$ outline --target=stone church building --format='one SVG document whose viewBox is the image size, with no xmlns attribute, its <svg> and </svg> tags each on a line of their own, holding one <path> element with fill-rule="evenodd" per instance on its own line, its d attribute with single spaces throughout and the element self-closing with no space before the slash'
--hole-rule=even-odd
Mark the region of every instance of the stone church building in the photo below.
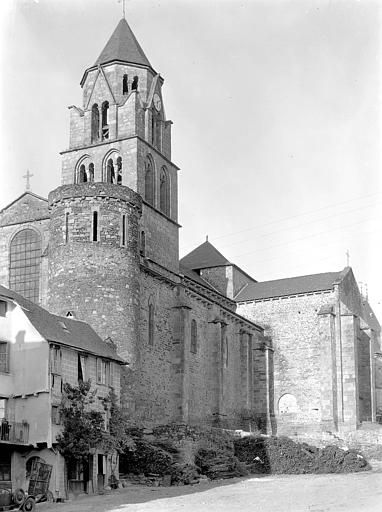
<svg viewBox="0 0 382 512">
<path fill-rule="evenodd" d="M 230 262 L 207 241 L 179 262 L 178 168 L 171 158 L 171 121 L 167 119 L 162 91 L 164 80 L 150 63 L 126 21 L 122 18 L 94 65 L 86 69 L 82 78 L 83 101 L 81 106 L 71 106 L 69 147 L 62 152 L 61 185 L 50 193 L 48 200 L 27 191 L 0 212 L 0 283 L 48 309 L 52 313 L 86 321 L 105 342 L 113 342 L 128 366 L 122 373 L 122 403 L 137 424 L 152 425 L 171 422 L 214 425 L 232 428 L 255 426 L 286 432 L 300 428 L 321 429 L 355 429 L 361 421 L 376 420 L 375 379 L 380 327 L 365 299 L 360 294 L 351 269 L 335 272 L 260 283 Z"/>
</svg>

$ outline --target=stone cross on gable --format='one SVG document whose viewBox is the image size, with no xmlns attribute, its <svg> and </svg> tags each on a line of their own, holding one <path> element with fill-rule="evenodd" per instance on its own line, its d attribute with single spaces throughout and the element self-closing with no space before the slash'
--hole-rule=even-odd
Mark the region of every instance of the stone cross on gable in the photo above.
<svg viewBox="0 0 382 512">
<path fill-rule="evenodd" d="M 30 186 L 30 178 L 34 175 L 30 173 L 28 169 L 26 175 L 25 175 L 22 177 L 26 179 L 26 191 L 30 191 L 31 187 Z"/>
</svg>

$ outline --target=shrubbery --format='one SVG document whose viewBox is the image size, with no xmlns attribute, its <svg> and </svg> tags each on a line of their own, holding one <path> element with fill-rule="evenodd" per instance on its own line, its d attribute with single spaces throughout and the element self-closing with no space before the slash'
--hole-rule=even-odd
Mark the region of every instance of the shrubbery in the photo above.
<svg viewBox="0 0 382 512">
<path fill-rule="evenodd" d="M 336 473 L 364 471 L 370 469 L 368 462 L 360 453 L 354 450 L 344 450 L 336 446 L 328 446 L 322 449 L 303 443 L 297 443 L 286 437 L 248 437 L 235 441 L 235 455 L 241 461 L 246 463 L 250 473 L 285 473 L 290 474 L 313 473 Z"/>
</svg>

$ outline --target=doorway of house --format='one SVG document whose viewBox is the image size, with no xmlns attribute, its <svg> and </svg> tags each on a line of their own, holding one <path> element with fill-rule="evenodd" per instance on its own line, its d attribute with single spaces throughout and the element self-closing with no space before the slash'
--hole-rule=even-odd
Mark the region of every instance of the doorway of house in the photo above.
<svg viewBox="0 0 382 512">
<path fill-rule="evenodd" d="M 104 455 L 100 454 L 98 454 L 98 464 L 97 479 L 97 483 L 98 491 L 103 491 L 105 483 L 104 466 Z"/>
</svg>

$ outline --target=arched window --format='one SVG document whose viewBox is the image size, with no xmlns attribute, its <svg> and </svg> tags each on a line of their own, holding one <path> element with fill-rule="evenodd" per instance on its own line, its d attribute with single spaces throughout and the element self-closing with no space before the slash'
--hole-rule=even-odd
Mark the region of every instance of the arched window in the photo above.
<svg viewBox="0 0 382 512">
<path fill-rule="evenodd" d="M 123 75 L 122 91 L 123 95 L 127 95 L 128 93 L 128 75 L 126 74 Z"/>
<path fill-rule="evenodd" d="M 106 174 L 106 182 L 109 183 L 114 183 L 115 181 L 115 176 L 113 160 L 110 158 L 107 163 Z"/>
<path fill-rule="evenodd" d="M 138 90 L 138 76 L 134 76 L 132 84 L 132 90 Z"/>
<path fill-rule="evenodd" d="M 40 269 L 41 251 L 41 236 L 35 231 L 31 229 L 24 229 L 16 234 L 12 240 L 10 246 L 10 279 L 9 284 L 10 288 L 24 296 L 26 298 L 38 303 L 39 297 Z"/>
<path fill-rule="evenodd" d="M 150 204 L 154 206 L 155 205 L 154 196 L 155 198 L 154 189 L 155 191 L 154 184 L 154 172 L 153 165 L 151 160 L 148 156 L 145 163 L 145 200 Z"/>
<path fill-rule="evenodd" d="M 197 351 L 197 324 L 195 319 L 192 319 L 191 324 L 191 338 L 190 351 L 195 354 Z"/>
<path fill-rule="evenodd" d="M 94 182 L 94 164 L 92 163 L 89 164 L 88 173 L 88 181 L 90 182 Z"/>
<path fill-rule="evenodd" d="M 170 200 L 169 180 L 167 172 L 164 166 L 161 170 L 160 177 L 160 210 L 167 215 L 171 214 L 170 213 L 170 203 L 169 198 Z"/>
<path fill-rule="evenodd" d="M 85 166 L 86 165 L 82 164 L 79 169 L 78 182 L 79 183 L 83 183 L 87 182 L 87 176 Z"/>
<path fill-rule="evenodd" d="M 92 105 L 91 124 L 91 142 L 93 143 L 98 141 L 99 139 L 99 109 L 97 104 Z"/>
<path fill-rule="evenodd" d="M 150 303 L 149 305 L 148 314 L 148 343 L 151 345 L 155 344 L 154 343 L 154 305 Z"/>
<path fill-rule="evenodd" d="M 108 139 L 109 137 L 109 103 L 110 102 L 106 101 L 102 103 L 102 140 Z"/>
<path fill-rule="evenodd" d="M 116 178 L 116 182 L 118 185 L 122 185 L 122 159 L 120 156 L 117 158 L 116 167 L 116 172 L 117 170 Z"/>
</svg>

